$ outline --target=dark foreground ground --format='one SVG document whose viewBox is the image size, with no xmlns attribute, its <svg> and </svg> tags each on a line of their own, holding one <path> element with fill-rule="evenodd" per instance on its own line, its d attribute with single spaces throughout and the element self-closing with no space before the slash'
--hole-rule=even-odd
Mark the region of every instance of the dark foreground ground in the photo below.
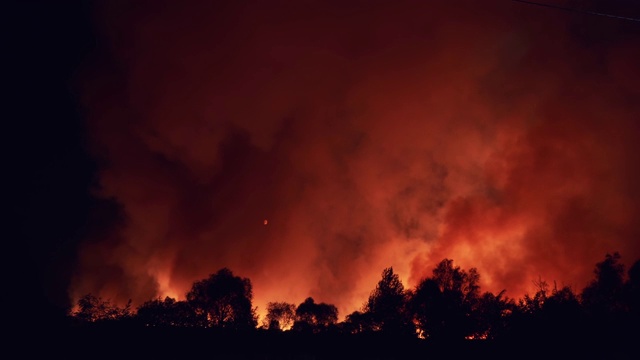
<svg viewBox="0 0 640 360">
<path fill-rule="evenodd" d="M 119 329 L 53 328 L 21 331 L 14 344 L 17 349 L 12 358 L 95 359 L 257 359 L 267 360 L 286 359 L 295 360 L 304 359 L 454 359 L 640 359 L 640 343 L 624 339 L 575 339 L 570 336 L 550 338 L 542 336 L 528 339 L 514 339 L 507 341 L 489 341 L 483 340 L 451 342 L 438 342 L 409 338 L 402 338 L 378 334 L 358 335 L 322 334 L 308 335 L 291 332 L 256 331 L 247 333 L 228 333 L 198 329 Z"/>
</svg>

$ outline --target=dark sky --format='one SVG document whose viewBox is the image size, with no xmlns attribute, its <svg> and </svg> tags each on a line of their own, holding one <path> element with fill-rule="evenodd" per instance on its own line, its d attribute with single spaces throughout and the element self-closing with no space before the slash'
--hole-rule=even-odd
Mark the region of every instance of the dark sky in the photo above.
<svg viewBox="0 0 640 360">
<path fill-rule="evenodd" d="M 82 234 L 87 224 L 87 212 L 98 200 L 91 195 L 90 188 L 95 176 L 96 164 L 92 155 L 87 152 L 85 136 L 86 119 L 80 115 L 78 98 L 71 85 L 78 70 L 95 45 L 89 2 L 73 1 L 9 1 L 3 3 L 3 20 L 5 32 L 4 54 L 5 94 L 3 103 L 4 143 L 6 147 L 5 177 L 7 181 L 6 196 L 10 216 L 7 222 L 5 263 L 7 284 L 5 296 L 11 304 L 24 306 L 25 312 L 10 311 L 22 320 L 32 316 L 41 322 L 46 322 L 47 314 L 58 314 L 69 302 L 67 290 L 76 259 L 77 246 L 85 238 Z"/>
<path fill-rule="evenodd" d="M 464 268 L 478 267 L 483 288 L 520 298 L 540 278 L 581 289 L 592 276 L 593 266 L 608 252 L 619 251 L 627 265 L 640 256 L 640 165 L 638 160 L 640 127 L 640 22 L 507 1 L 308 1 L 26 1 L 12 7 L 13 90 L 10 144 L 16 191 L 8 191 L 19 217 L 19 250 L 26 260 L 17 272 L 37 280 L 38 287 L 20 281 L 15 288 L 36 300 L 62 308 L 88 291 L 122 304 L 130 298 L 137 304 L 157 296 L 183 297 L 191 284 L 224 266 L 253 282 L 256 307 L 263 312 L 267 301 L 302 302 L 307 296 L 339 306 L 341 317 L 361 306 L 385 267 L 393 266 L 407 287 L 414 285 L 446 256 Z M 549 1 L 553 5 L 639 18 L 640 8 L 632 1 Z"/>
</svg>

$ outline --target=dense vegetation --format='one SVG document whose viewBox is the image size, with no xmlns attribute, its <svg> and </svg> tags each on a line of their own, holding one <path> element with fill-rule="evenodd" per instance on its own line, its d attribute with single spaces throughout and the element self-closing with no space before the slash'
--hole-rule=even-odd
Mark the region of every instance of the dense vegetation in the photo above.
<svg viewBox="0 0 640 360">
<path fill-rule="evenodd" d="M 180 301 L 167 297 L 149 300 L 137 308 L 114 306 L 107 300 L 88 294 L 78 301 L 74 311 L 70 313 L 66 329 L 76 345 L 90 345 L 92 350 L 117 351 L 123 347 L 161 356 L 172 351 L 183 355 L 202 346 L 213 348 L 215 353 L 238 358 L 333 358 L 337 356 L 381 358 L 401 358 L 415 353 L 453 355 L 478 354 L 488 350 L 490 355 L 527 357 L 582 354 L 591 358 L 608 357 L 631 358 L 633 343 L 639 334 L 640 294 L 640 259 L 627 270 L 620 262 L 620 254 L 606 254 L 604 260 L 596 264 L 592 281 L 579 292 L 567 286 L 559 288 L 539 279 L 536 293 L 516 299 L 505 297 L 503 293 L 482 292 L 479 285 L 480 275 L 475 268 L 465 270 L 453 265 L 453 260 L 445 259 L 436 265 L 431 276 L 424 279 L 414 288 L 406 289 L 392 268 L 384 269 L 380 280 L 361 309 L 347 315 L 343 321 L 338 322 L 338 310 L 334 305 L 316 302 L 311 296 L 297 305 L 284 302 L 271 302 L 265 319 L 260 324 L 252 304 L 252 286 L 249 279 L 236 276 L 226 267 L 194 284 L 184 300 Z M 76 346 L 63 349 L 67 355 L 72 355 Z M 62 349 L 66 342 L 56 344 Z"/>
</svg>

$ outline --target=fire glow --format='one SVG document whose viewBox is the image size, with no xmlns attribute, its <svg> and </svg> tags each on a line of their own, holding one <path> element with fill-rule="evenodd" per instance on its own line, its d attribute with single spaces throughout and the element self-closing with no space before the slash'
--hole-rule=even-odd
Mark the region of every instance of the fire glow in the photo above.
<svg viewBox="0 0 640 360">
<path fill-rule="evenodd" d="M 595 49 L 581 42 L 582 28 L 572 14 L 535 11 L 507 2 L 372 2 L 364 12 L 356 5 L 310 2 L 231 4 L 221 9 L 219 2 L 151 2 L 127 9 L 120 1 L 96 5 L 95 20 L 104 45 L 79 76 L 93 156 L 103 161 L 96 196 L 118 204 L 109 230 L 83 243 L 69 294 L 74 300 L 89 292 L 134 306 L 158 296 L 183 299 L 192 283 L 225 266 L 252 280 L 257 311 L 263 315 L 268 301 L 299 303 L 308 297 L 337 305 L 341 317 L 361 307 L 385 267 L 394 267 L 407 287 L 413 286 L 445 257 L 453 259 L 463 268 L 478 267 L 484 289 L 516 297 L 532 290 L 532 280 L 542 278 L 581 287 L 590 279 L 592 266 L 607 252 L 619 251 L 629 259 L 639 258 L 640 172 L 637 160 L 640 102 L 624 101 L 638 96 L 640 52 L 629 37 L 614 36 L 620 25 L 594 20 L 590 26 L 607 28 L 606 39 Z"/>
</svg>

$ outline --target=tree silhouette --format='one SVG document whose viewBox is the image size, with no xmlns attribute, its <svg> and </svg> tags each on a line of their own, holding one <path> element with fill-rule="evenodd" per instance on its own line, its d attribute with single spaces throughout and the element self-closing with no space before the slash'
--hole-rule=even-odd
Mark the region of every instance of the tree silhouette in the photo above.
<svg viewBox="0 0 640 360">
<path fill-rule="evenodd" d="M 69 338 L 89 348 L 97 348 L 106 343 L 142 349 L 151 357 L 162 357 L 167 354 L 157 344 L 175 346 L 176 354 L 188 351 L 199 352 L 197 345 L 212 338 L 210 328 L 225 329 L 213 332 L 216 344 L 229 344 L 241 341 L 254 346 L 239 347 L 215 345 L 215 355 L 232 358 L 280 358 L 284 349 L 287 358 L 329 358 L 335 356 L 335 349 L 340 348 L 340 357 L 389 359 L 396 358 L 410 358 L 410 354 L 421 353 L 433 357 L 502 356 L 526 349 L 528 357 L 549 356 L 540 344 L 566 350 L 550 354 L 555 357 L 629 358 L 639 334 L 638 300 L 640 293 L 640 259 L 633 264 L 625 277 L 624 268 L 619 262 L 620 255 L 608 253 L 604 260 L 595 265 L 595 278 L 585 287 L 581 298 L 568 286 L 558 287 L 540 279 L 534 281 L 536 292 L 517 301 L 505 297 L 506 289 L 498 293 L 480 292 L 479 275 L 475 268 L 464 270 L 445 258 L 433 268 L 431 276 L 424 278 L 414 289 L 406 289 L 391 267 L 384 269 L 378 282 L 360 309 L 349 314 L 342 323 L 338 323 L 338 310 L 334 305 L 316 302 L 310 296 L 297 306 L 284 302 L 268 302 L 263 327 L 274 331 L 234 331 L 243 329 L 255 330 L 256 322 L 255 309 L 251 307 L 252 291 L 250 280 L 236 276 L 228 269 L 224 268 L 204 279 L 194 283 L 184 302 L 168 297 L 149 300 L 138 307 L 133 316 L 129 306 L 120 308 L 101 298 L 88 294 L 79 300 L 70 325 L 89 324 L 84 326 L 72 326 Z M 416 340 L 416 330 L 419 335 L 428 341 Z M 282 333 L 290 327 L 293 331 Z"/>
<path fill-rule="evenodd" d="M 331 326 L 337 324 L 338 310 L 334 305 L 323 303 L 315 303 L 314 298 L 308 297 L 305 301 L 298 306 L 296 310 L 296 320 L 293 326 L 294 330 L 298 331 L 315 333 L 327 330 Z"/>
<path fill-rule="evenodd" d="M 596 264 L 594 271 L 595 278 L 583 289 L 581 296 L 582 304 L 587 315 L 590 327 L 590 333 L 597 337 L 599 341 L 609 342 L 618 341 L 625 336 L 625 332 L 628 332 L 631 326 L 636 328 L 637 335 L 637 324 L 629 324 L 630 318 L 624 296 L 625 290 L 625 270 L 624 265 L 620 263 L 620 254 L 616 252 L 612 254 L 607 253 L 604 260 Z"/>
<path fill-rule="evenodd" d="M 131 310 L 131 299 L 125 307 L 121 308 L 111 303 L 110 300 L 105 300 L 100 297 L 95 296 L 89 293 L 82 297 L 77 302 L 77 309 L 70 314 L 80 321 L 90 323 L 121 320 L 128 318 L 132 315 Z"/>
<path fill-rule="evenodd" d="M 472 300 L 478 297 L 479 291 L 479 275 L 475 268 L 471 268 L 468 273 L 458 267 L 453 267 L 453 260 L 449 259 L 443 259 L 433 270 L 433 278 L 442 292 L 454 292 L 458 294 L 465 300 Z"/>
<path fill-rule="evenodd" d="M 582 307 L 577 296 L 569 286 L 565 286 L 560 289 L 554 288 L 551 294 L 546 300 L 543 305 L 542 312 L 542 319 L 544 328 L 544 332 L 548 337 L 557 338 L 561 337 L 566 338 L 578 339 L 582 337 L 585 328 L 583 322 L 584 316 Z"/>
<path fill-rule="evenodd" d="M 203 316 L 206 320 L 206 326 L 211 327 L 233 329 L 254 329 L 257 325 L 257 318 L 255 314 L 255 309 L 252 308 L 252 286 L 249 279 L 236 276 L 227 268 L 223 268 L 216 273 L 211 275 L 207 278 L 194 283 L 191 289 L 187 294 L 187 301 L 195 310 L 197 315 Z"/>
<path fill-rule="evenodd" d="M 510 320 L 511 326 L 511 331 L 507 335 L 512 340 L 519 338 L 523 338 L 530 339 L 539 338 L 544 335 L 547 327 L 543 320 L 544 317 L 543 312 L 544 305 L 549 296 L 549 284 L 540 278 L 533 282 L 537 289 L 533 296 L 527 293 L 523 298 L 519 299 Z"/>
<path fill-rule="evenodd" d="M 422 280 L 416 287 L 411 300 L 411 308 L 417 324 L 419 333 L 423 336 L 429 338 L 447 340 L 455 340 L 474 335 L 477 331 L 475 320 L 472 313 L 477 303 L 479 295 L 479 275 L 474 267 L 467 272 L 453 265 L 453 261 L 449 259 L 443 259 L 433 270 L 433 276 Z"/>
<path fill-rule="evenodd" d="M 412 334 L 416 332 L 406 308 L 407 296 L 404 287 L 398 275 L 393 272 L 393 267 L 383 269 L 382 278 L 378 283 L 376 287 L 371 293 L 365 306 L 365 313 L 369 314 L 372 321 L 373 329 L 396 334 Z"/>
<path fill-rule="evenodd" d="M 269 302 L 267 306 L 266 324 L 265 324 L 268 329 L 275 330 L 273 329 L 281 330 L 285 330 L 291 328 L 296 319 L 296 305 L 284 302 Z"/>
<path fill-rule="evenodd" d="M 628 316 L 625 317 L 625 322 L 621 325 L 630 332 L 627 335 L 631 341 L 636 341 L 640 334 L 640 259 L 633 263 L 628 272 L 628 278 L 624 285 L 624 303 L 626 307 Z"/>
<path fill-rule="evenodd" d="M 596 264 L 594 271 L 595 277 L 583 290 L 582 295 L 582 302 L 588 312 L 595 317 L 609 317 L 624 310 L 623 298 L 624 271 L 624 265 L 619 263 L 620 259 L 620 254 L 616 252 L 613 254 L 606 254 L 605 260 Z"/>
<path fill-rule="evenodd" d="M 365 333 L 370 332 L 374 330 L 374 323 L 372 317 L 370 313 L 358 311 L 355 311 L 345 317 L 345 321 L 341 324 L 342 326 L 342 331 L 348 334 L 354 334 Z"/>
<path fill-rule="evenodd" d="M 532 296 L 526 293 L 523 298 L 519 300 L 518 307 L 521 313 L 525 315 L 536 316 L 541 312 L 544 304 L 548 296 L 548 290 L 549 286 L 546 281 L 540 279 L 533 282 L 537 289 L 536 293 Z"/>
<path fill-rule="evenodd" d="M 195 311 L 187 301 L 178 301 L 167 296 L 164 300 L 158 299 L 147 301 L 138 307 L 136 315 L 138 322 L 145 326 L 164 327 L 202 327 L 206 326 L 206 318 L 203 316 L 198 316 Z"/>
<path fill-rule="evenodd" d="M 636 260 L 630 268 L 628 272 L 628 278 L 624 286 L 624 301 L 628 310 L 633 316 L 637 318 L 640 314 L 640 260 Z"/>
<path fill-rule="evenodd" d="M 486 292 L 478 299 L 474 312 L 477 323 L 476 332 L 472 335 L 474 338 L 487 339 L 498 339 L 504 337 L 509 330 L 511 317 L 516 307 L 515 300 L 504 297 L 505 289 L 496 295 L 490 292 Z"/>
</svg>

